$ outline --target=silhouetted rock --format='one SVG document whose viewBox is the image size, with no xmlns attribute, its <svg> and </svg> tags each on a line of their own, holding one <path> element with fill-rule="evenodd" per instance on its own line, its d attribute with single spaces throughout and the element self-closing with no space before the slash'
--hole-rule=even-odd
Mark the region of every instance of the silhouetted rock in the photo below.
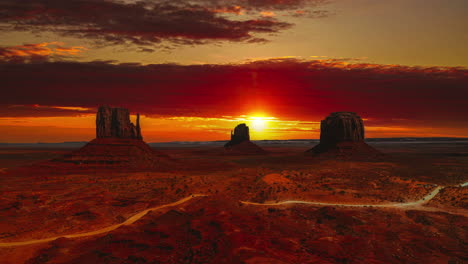
<svg viewBox="0 0 468 264">
<path fill-rule="evenodd" d="M 235 128 L 231 133 L 231 140 L 224 146 L 227 154 L 236 155 L 251 155 L 266 154 L 267 152 L 257 145 L 250 141 L 249 127 L 243 123 L 235 127 Z"/>
<path fill-rule="evenodd" d="M 137 113 L 136 125 L 135 130 L 136 128 L 136 139 L 140 139 L 140 140 L 144 139 L 142 137 L 140 123 L 140 115 L 141 114 Z"/>
<path fill-rule="evenodd" d="M 78 150 L 66 155 L 57 161 L 82 165 L 104 167 L 139 168 L 148 168 L 160 165 L 160 160 L 171 160 L 168 156 L 154 150 L 142 140 L 139 114 L 137 114 L 136 122 L 136 126 L 130 122 L 130 113 L 128 109 L 122 108 L 113 108 L 106 106 L 100 106 L 96 116 L 96 138 Z"/>
<path fill-rule="evenodd" d="M 344 156 L 367 155 L 375 156 L 381 154 L 379 152 L 364 142 L 364 127 L 363 120 L 356 113 L 350 112 L 336 112 L 329 115 L 326 119 L 321 121 L 321 128 L 320 143 L 313 148 L 307 151 L 317 154 L 327 153 L 333 156 Z"/>
<path fill-rule="evenodd" d="M 130 113 L 128 109 L 122 108 L 112 108 L 108 106 L 101 106 L 98 110 L 96 117 L 96 138 L 108 138 L 112 137 L 117 138 L 123 138 L 142 139 L 141 130 L 139 122 L 139 114 L 137 114 L 137 125 L 135 126 L 130 120 Z"/>
<path fill-rule="evenodd" d="M 245 141 L 250 141 L 249 127 L 244 123 L 237 125 L 233 131 L 231 131 L 231 140 L 227 143 L 226 143 L 225 147 L 228 147 L 236 145 L 241 143 Z"/>
<path fill-rule="evenodd" d="M 326 119 L 321 121 L 321 128 L 320 143 L 331 145 L 341 142 L 349 141 L 354 142 L 359 142 L 364 140 L 364 129 L 363 120 L 356 114 L 352 112 L 336 112 L 329 115 Z"/>
</svg>

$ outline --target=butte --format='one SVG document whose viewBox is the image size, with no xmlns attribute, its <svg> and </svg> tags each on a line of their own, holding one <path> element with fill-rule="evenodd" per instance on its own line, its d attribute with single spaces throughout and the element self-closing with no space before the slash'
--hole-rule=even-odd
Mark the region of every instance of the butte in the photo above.
<svg viewBox="0 0 468 264">
<path fill-rule="evenodd" d="M 250 141 L 250 137 L 249 128 L 246 124 L 242 123 L 242 124 L 237 125 L 233 131 L 231 131 L 231 140 L 224 145 L 225 153 L 235 155 L 263 155 L 268 153 L 266 151 L 254 143 Z"/>
<path fill-rule="evenodd" d="M 169 159 L 167 156 L 156 151 L 144 142 L 141 132 L 140 122 L 140 116 L 137 114 L 135 126 L 130 120 L 130 113 L 128 109 L 122 108 L 112 108 L 108 106 L 100 106 L 96 116 L 96 138 L 91 141 L 81 148 L 54 161 L 74 164 L 87 167 L 93 167 L 128 168 L 132 169 L 151 168 L 158 167 L 159 163 L 162 159 Z"/>
<path fill-rule="evenodd" d="M 306 152 L 308 153 L 327 157 L 358 158 L 374 158 L 382 155 L 379 151 L 368 145 L 364 140 L 364 123 L 360 116 L 352 112 L 336 112 L 330 114 L 326 119 L 321 121 L 321 126 L 320 143 L 311 149 Z"/>
</svg>

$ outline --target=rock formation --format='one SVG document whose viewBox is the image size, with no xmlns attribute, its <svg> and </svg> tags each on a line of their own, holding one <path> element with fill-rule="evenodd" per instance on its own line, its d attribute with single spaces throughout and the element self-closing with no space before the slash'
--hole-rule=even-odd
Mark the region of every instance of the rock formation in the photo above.
<svg viewBox="0 0 468 264">
<path fill-rule="evenodd" d="M 316 154 L 328 153 L 340 156 L 346 156 L 362 154 L 379 154 L 379 152 L 364 142 L 364 127 L 363 120 L 356 113 L 350 112 L 336 112 L 330 114 L 326 119 L 321 121 L 321 126 L 320 143 L 309 151 Z"/>
<path fill-rule="evenodd" d="M 244 123 L 237 125 L 233 131 L 231 131 L 231 139 L 227 144 L 226 142 L 225 147 L 229 147 L 232 146 L 237 145 L 245 141 L 250 141 L 249 127 Z"/>
<path fill-rule="evenodd" d="M 226 153 L 236 155 L 253 155 L 266 154 L 267 152 L 263 149 L 257 145 L 250 141 L 249 127 L 244 123 L 242 123 L 235 127 L 235 128 L 231 133 L 231 139 L 227 144 L 226 142 L 225 146 Z"/>
<path fill-rule="evenodd" d="M 113 108 L 106 106 L 100 106 L 96 116 L 96 138 L 78 150 L 66 155 L 58 161 L 81 165 L 104 167 L 139 168 L 147 168 L 161 165 L 160 163 L 161 159 L 169 160 L 169 157 L 154 150 L 142 140 L 139 114 L 137 114 L 136 125 L 130 122 L 130 113 L 128 109 L 122 108 Z"/>
<path fill-rule="evenodd" d="M 326 119 L 321 121 L 321 128 L 320 143 L 331 145 L 341 142 L 348 141 L 355 142 L 359 142 L 364 140 L 364 127 L 363 120 L 356 114 L 352 112 L 336 112 L 329 115 Z"/>
<path fill-rule="evenodd" d="M 108 106 L 101 106 L 98 110 L 96 117 L 96 138 L 109 138 L 113 137 L 118 138 L 123 138 L 142 139 L 141 130 L 139 122 L 139 113 L 137 116 L 136 127 L 130 120 L 130 114 L 128 109 L 122 108 L 112 108 Z"/>
</svg>

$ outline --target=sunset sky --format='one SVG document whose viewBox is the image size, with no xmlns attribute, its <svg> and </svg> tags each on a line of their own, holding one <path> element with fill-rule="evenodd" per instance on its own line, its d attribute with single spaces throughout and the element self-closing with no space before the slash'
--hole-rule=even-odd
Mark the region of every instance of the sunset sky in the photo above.
<svg viewBox="0 0 468 264">
<path fill-rule="evenodd" d="M 173 0 L 34 0 L 0 0 L 0 142 L 45 142 L 86 141 L 95 137 L 95 112 L 99 105 L 128 107 L 133 114 L 140 112 L 144 139 L 148 142 L 226 140 L 232 128 L 243 121 L 252 127 L 252 139 L 302 139 L 319 137 L 320 120 L 333 111 L 354 111 L 364 119 L 367 137 L 468 137 L 468 21 L 468 0 L 199 0 L 195 1 Z"/>
</svg>

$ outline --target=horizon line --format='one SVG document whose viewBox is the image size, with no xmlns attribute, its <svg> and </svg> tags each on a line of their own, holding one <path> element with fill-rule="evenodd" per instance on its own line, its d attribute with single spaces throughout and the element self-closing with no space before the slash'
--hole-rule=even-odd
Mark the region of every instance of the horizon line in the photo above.
<svg viewBox="0 0 468 264">
<path fill-rule="evenodd" d="M 378 139 L 382 140 L 389 139 L 449 139 L 468 140 L 468 137 L 377 137 L 373 138 L 367 138 L 364 140 L 373 140 Z M 6 145 L 11 144 L 9 145 L 20 144 L 60 144 L 87 143 L 91 141 L 63 141 L 61 142 L 0 142 L 0 145 Z M 182 140 L 168 141 L 161 141 L 145 142 L 148 144 L 171 143 L 184 142 L 190 143 L 205 142 L 222 142 L 229 141 L 229 139 L 224 140 L 219 140 L 197 141 L 186 141 Z M 321 140 L 318 138 L 308 138 L 304 139 L 262 139 L 250 140 L 253 141 L 298 141 L 317 140 Z"/>
</svg>

